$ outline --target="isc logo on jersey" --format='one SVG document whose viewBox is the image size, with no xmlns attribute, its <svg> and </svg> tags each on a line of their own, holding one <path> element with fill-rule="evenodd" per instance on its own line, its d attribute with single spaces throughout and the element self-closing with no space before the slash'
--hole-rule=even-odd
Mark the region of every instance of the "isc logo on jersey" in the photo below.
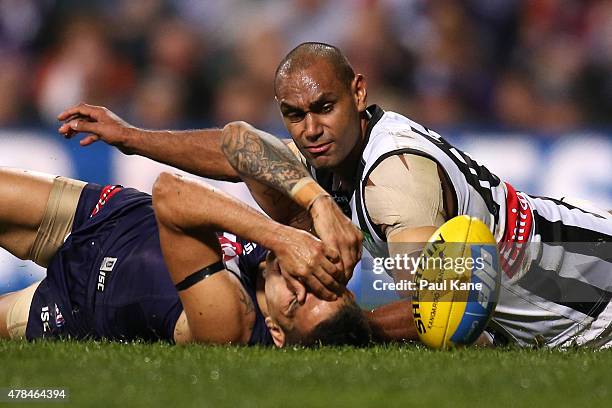
<svg viewBox="0 0 612 408">
<path fill-rule="evenodd" d="M 105 257 L 100 265 L 97 283 L 96 289 L 100 292 L 104 292 L 106 284 L 110 274 L 114 268 L 118 259 L 114 257 Z"/>
<path fill-rule="evenodd" d="M 458 216 L 445 223 L 433 234 L 421 255 L 420 263 L 415 275 L 416 289 L 413 296 L 412 307 L 416 327 L 421 341 L 432 348 L 444 348 L 455 345 L 466 345 L 475 342 L 485 328 L 493 313 L 499 293 L 501 277 L 496 241 L 486 225 L 477 219 L 466 216 Z"/>
</svg>

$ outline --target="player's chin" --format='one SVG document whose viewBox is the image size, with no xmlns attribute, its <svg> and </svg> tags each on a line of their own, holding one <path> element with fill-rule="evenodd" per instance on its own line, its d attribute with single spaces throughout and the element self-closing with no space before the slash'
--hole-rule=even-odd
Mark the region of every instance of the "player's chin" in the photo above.
<svg viewBox="0 0 612 408">
<path fill-rule="evenodd" d="M 315 155 L 311 155 L 311 160 L 308 161 L 317 169 L 332 169 L 336 168 L 339 164 L 341 160 L 335 155 L 326 153 L 327 154 Z"/>
</svg>

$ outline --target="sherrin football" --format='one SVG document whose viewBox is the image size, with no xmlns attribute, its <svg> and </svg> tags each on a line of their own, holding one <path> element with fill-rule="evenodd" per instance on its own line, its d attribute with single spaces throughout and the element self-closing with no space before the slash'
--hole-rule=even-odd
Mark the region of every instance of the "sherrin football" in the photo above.
<svg viewBox="0 0 612 408">
<path fill-rule="evenodd" d="M 458 345 L 467 345 L 476 341 L 485 328 L 493 313 L 498 298 L 501 276 L 499 257 L 495 239 L 485 224 L 477 219 L 464 215 L 455 217 L 444 224 L 433 234 L 421 254 L 415 276 L 415 289 L 412 301 L 413 316 L 420 340 L 427 346 L 437 349 L 442 349 Z"/>
</svg>

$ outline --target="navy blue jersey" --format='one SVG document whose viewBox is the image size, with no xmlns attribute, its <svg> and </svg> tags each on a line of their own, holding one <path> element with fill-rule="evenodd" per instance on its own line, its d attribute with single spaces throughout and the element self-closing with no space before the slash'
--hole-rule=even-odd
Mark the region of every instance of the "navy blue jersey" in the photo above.
<svg viewBox="0 0 612 408">
<path fill-rule="evenodd" d="M 88 184 L 83 191 L 79 201 L 71 234 L 50 262 L 46 277 L 35 292 L 31 306 L 26 334 L 27 339 L 64 337 L 121 340 L 141 339 L 147 341 L 162 340 L 173 341 L 174 327 L 183 309 L 178 295 L 162 257 L 157 226 L 150 196 L 135 189 Z M 219 235 L 227 268 L 238 276 L 256 306 L 256 320 L 249 344 L 271 344 L 271 339 L 255 297 L 255 284 L 259 263 L 265 258 L 266 250 L 253 243 L 236 238 L 231 240 L 227 234 Z"/>
</svg>

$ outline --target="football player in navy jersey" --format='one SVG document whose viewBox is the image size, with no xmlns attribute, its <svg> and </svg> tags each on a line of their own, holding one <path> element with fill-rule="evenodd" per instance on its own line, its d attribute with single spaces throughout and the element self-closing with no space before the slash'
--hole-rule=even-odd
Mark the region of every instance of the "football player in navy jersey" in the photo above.
<svg viewBox="0 0 612 408">
<path fill-rule="evenodd" d="M 356 305 L 352 294 L 341 287 L 332 301 L 324 301 L 308 293 L 301 302 L 283 276 L 305 268 L 311 274 L 325 277 L 336 268 L 331 260 L 336 256 L 311 234 L 276 222 L 236 200 L 199 181 L 165 173 L 159 176 L 150 195 L 123 186 L 103 186 L 21 170 L 0 168 L 0 245 L 21 259 L 30 259 L 47 268 L 46 278 L 25 289 L 0 297 L 0 338 L 84 338 L 118 340 L 164 340 L 178 343 L 195 342 L 218 344 L 274 344 L 281 347 L 287 344 L 368 344 L 371 333 L 366 317 Z M 214 231 L 228 231 L 232 233 L 218 234 Z"/>
</svg>

